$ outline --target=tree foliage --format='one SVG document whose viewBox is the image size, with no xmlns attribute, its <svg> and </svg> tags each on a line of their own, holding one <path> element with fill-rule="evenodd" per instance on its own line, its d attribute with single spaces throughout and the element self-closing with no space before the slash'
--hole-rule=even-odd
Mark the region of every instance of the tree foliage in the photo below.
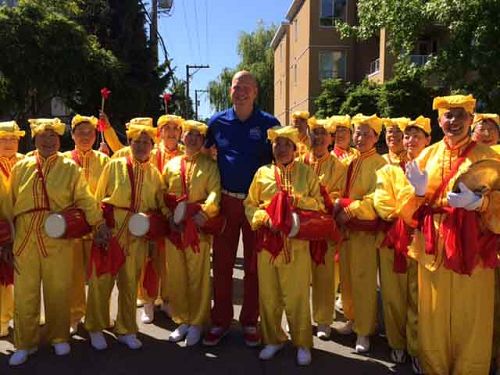
<svg viewBox="0 0 500 375">
<path fill-rule="evenodd" d="M 315 116 L 319 118 L 325 118 L 340 113 L 340 109 L 342 104 L 346 99 L 350 84 L 338 78 L 333 79 L 327 79 L 322 81 L 321 89 L 321 93 L 315 100 L 315 105 L 318 109 Z"/>
<path fill-rule="evenodd" d="M 378 103 L 380 94 L 380 86 L 367 80 L 364 80 L 358 85 L 348 90 L 346 98 L 340 108 L 340 114 L 348 114 L 352 116 L 358 113 L 363 113 L 369 115 L 380 112 L 379 111 Z"/>
<path fill-rule="evenodd" d="M 270 45 L 272 39 L 276 31 L 274 24 L 267 28 L 262 22 L 259 22 L 256 30 L 250 33 L 242 32 L 239 37 L 237 50 L 240 57 L 240 62 L 235 69 L 225 68 L 223 70 L 216 80 L 211 81 L 208 87 L 211 106 L 217 111 L 230 106 L 229 90 L 232 76 L 236 71 L 243 70 L 247 70 L 253 73 L 257 80 L 259 87 L 259 94 L 257 100 L 257 105 L 264 110 L 272 113 L 274 104 L 274 53 Z"/>
</svg>

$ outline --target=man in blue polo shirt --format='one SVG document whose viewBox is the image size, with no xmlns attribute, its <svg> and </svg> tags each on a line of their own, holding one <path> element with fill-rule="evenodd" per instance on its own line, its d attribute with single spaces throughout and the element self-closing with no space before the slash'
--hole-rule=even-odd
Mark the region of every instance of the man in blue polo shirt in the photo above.
<svg viewBox="0 0 500 375">
<path fill-rule="evenodd" d="M 259 312 L 257 271 L 255 261 L 255 237 L 245 216 L 243 203 L 254 175 L 258 168 L 272 161 L 271 145 L 267 142 L 267 129 L 280 124 L 276 118 L 254 106 L 258 91 L 258 86 L 255 78 L 249 71 L 239 71 L 233 77 L 230 92 L 233 107 L 214 115 L 209 121 L 206 148 L 216 147 L 217 153 L 217 161 L 221 176 L 222 191 L 221 212 L 227 219 L 227 224 L 223 234 L 214 237 L 213 248 L 214 302 L 211 314 L 212 326 L 204 338 L 204 344 L 211 346 L 217 345 L 227 332 L 233 317 L 232 290 L 232 275 L 241 231 L 243 235 L 244 257 L 244 296 L 240 319 L 246 344 L 250 346 L 260 345 L 260 336 L 256 328 Z"/>
</svg>

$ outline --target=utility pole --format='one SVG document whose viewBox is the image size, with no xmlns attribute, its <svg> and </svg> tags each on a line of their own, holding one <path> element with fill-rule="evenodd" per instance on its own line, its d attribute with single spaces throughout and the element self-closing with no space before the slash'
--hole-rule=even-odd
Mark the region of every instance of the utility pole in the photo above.
<svg viewBox="0 0 500 375">
<path fill-rule="evenodd" d="M 198 97 L 198 93 L 208 93 L 208 90 L 199 89 L 195 89 L 195 119 L 198 120 L 199 120 L 198 115 L 198 110 L 199 104 Z"/>
<path fill-rule="evenodd" d="M 186 100 L 185 113 L 185 117 L 189 116 L 188 115 L 189 109 L 190 87 L 189 86 L 191 77 L 195 74 L 201 69 L 209 68 L 209 65 L 188 65 L 187 63 L 186 68 Z M 191 69 L 195 70 L 191 73 Z"/>
</svg>

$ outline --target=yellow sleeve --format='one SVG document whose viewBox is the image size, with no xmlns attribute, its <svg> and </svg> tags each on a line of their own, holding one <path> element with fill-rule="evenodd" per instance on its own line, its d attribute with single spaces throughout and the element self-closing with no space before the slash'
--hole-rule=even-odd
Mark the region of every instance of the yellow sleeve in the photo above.
<svg viewBox="0 0 500 375">
<path fill-rule="evenodd" d="M 104 168 L 98 182 L 95 194 L 95 198 L 98 203 L 100 203 L 104 198 L 110 194 L 108 190 L 108 186 L 113 185 L 114 185 L 114 181 L 109 181 L 110 179 L 110 175 L 111 163 L 107 163 L 104 167 Z"/>
<path fill-rule="evenodd" d="M 332 202 L 341 197 L 342 191 L 345 185 L 346 174 L 347 170 L 344 164 L 341 163 L 336 157 L 333 158 L 334 162 L 334 171 L 331 178 L 331 182 L 330 180 L 328 184 L 332 186 L 329 189 L 329 195 Z"/>
<path fill-rule="evenodd" d="M 89 224 L 93 226 L 101 224 L 103 221 L 102 211 L 101 211 L 97 200 L 93 196 L 83 174 L 78 173 L 76 179 L 74 189 L 74 200 L 75 206 L 83 210 L 85 213 L 86 218 Z"/>
<path fill-rule="evenodd" d="M 115 152 L 119 150 L 124 147 L 125 147 L 121 142 L 118 137 L 113 127 L 109 126 L 107 127 L 106 127 L 103 133 L 104 134 L 104 138 L 107 143 L 113 152 Z"/>
<path fill-rule="evenodd" d="M 306 196 L 294 196 L 294 200 L 295 206 L 299 209 L 317 211 L 321 211 L 325 212 L 324 202 L 320 192 L 320 188 L 319 179 L 315 173 L 313 169 L 307 166 L 305 169 L 305 173 L 301 177 L 305 178 L 308 183 L 309 194 Z"/>
<path fill-rule="evenodd" d="M 250 186 L 248 196 L 244 201 L 245 213 L 248 220 L 251 226 L 252 230 L 256 230 L 265 225 L 265 223 L 270 219 L 266 211 L 266 210 L 261 208 L 259 202 L 260 204 L 261 186 L 259 180 L 260 178 L 261 170 L 259 169 L 254 176 L 253 180 Z"/>
<path fill-rule="evenodd" d="M 346 212 L 349 217 L 353 217 L 362 220 L 374 220 L 377 218 L 377 214 L 374 208 L 373 204 L 373 200 L 374 192 L 369 194 L 365 195 L 362 199 L 353 201 L 346 209 Z"/>
<path fill-rule="evenodd" d="M 209 159 L 208 167 L 209 166 L 207 186 L 205 188 L 208 193 L 207 197 L 202 205 L 202 209 L 203 213 L 209 217 L 214 217 L 219 213 L 221 193 L 221 189 L 220 176 L 218 168 L 216 163 Z"/>
<path fill-rule="evenodd" d="M 396 168 L 388 164 L 376 172 L 377 176 L 377 183 L 373 198 L 374 200 L 374 207 L 378 215 L 384 220 L 391 220 L 397 218 L 396 210 L 397 206 L 395 190 L 395 182 L 391 172 L 398 173 L 392 169 Z"/>
<path fill-rule="evenodd" d="M 162 213 L 162 214 L 168 218 L 172 215 L 170 211 L 167 207 L 165 203 L 164 196 L 165 190 L 165 182 L 162 176 L 156 168 L 153 168 L 153 172 L 156 177 L 156 181 L 153 183 L 160 187 L 156 190 L 155 198 L 156 202 L 156 206 Z"/>
<path fill-rule="evenodd" d="M 483 206 L 481 208 L 481 218 L 484 223 L 489 230 L 496 234 L 500 234 L 500 191 L 493 191 L 485 194 Z"/>
</svg>

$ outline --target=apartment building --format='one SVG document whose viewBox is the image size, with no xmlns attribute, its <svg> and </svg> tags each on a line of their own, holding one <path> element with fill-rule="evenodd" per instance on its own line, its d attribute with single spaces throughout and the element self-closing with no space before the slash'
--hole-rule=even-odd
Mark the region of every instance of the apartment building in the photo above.
<svg viewBox="0 0 500 375">
<path fill-rule="evenodd" d="M 314 100 L 320 93 L 322 80 L 329 78 L 341 78 L 347 81 L 357 83 L 367 78 L 375 82 L 382 83 L 392 77 L 395 58 L 388 51 L 388 37 L 382 28 L 378 35 L 366 41 L 358 41 L 351 38 L 341 39 L 334 26 L 335 20 L 341 20 L 355 26 L 357 21 L 356 10 L 357 12 L 356 0 L 293 0 L 271 43 L 274 53 L 274 114 L 282 124 L 290 124 L 290 114 L 297 110 L 307 110 L 311 113 L 315 112 Z M 436 52 L 443 32 L 431 26 L 415 45 L 415 54 L 410 57 L 412 62 L 420 65 L 426 62 L 429 54 Z"/>
</svg>

